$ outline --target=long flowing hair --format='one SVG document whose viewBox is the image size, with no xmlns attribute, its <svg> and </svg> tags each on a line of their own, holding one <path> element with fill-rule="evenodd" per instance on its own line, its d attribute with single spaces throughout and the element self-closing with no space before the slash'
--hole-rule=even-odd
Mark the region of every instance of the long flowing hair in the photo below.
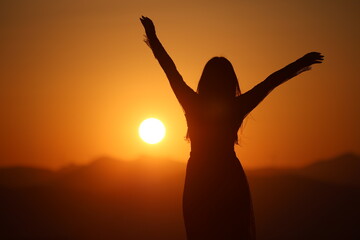
<svg viewBox="0 0 360 240">
<path fill-rule="evenodd" d="M 241 94 L 239 83 L 233 67 L 230 61 L 224 57 L 214 57 L 207 62 L 202 73 L 197 89 L 197 93 L 205 97 L 221 99 L 222 98 L 233 98 Z"/>
<path fill-rule="evenodd" d="M 235 73 L 234 69 L 230 61 L 224 57 L 212 57 L 206 64 L 204 68 L 198 84 L 197 91 L 198 94 L 206 99 L 217 100 L 221 101 L 222 100 L 231 99 L 241 95 L 241 92 L 237 77 Z M 185 139 L 190 140 L 189 133 L 188 131 Z M 238 143 L 238 138 L 236 135 L 235 143 Z"/>
</svg>

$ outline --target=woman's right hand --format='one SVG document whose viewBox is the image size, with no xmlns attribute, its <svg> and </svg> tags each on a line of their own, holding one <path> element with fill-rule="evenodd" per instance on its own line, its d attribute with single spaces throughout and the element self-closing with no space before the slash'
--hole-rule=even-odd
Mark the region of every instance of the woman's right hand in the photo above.
<svg viewBox="0 0 360 240">
<path fill-rule="evenodd" d="M 147 17 L 143 16 L 140 19 L 141 22 L 144 27 L 147 37 L 155 36 L 156 32 L 155 31 L 155 27 L 151 19 Z"/>
</svg>

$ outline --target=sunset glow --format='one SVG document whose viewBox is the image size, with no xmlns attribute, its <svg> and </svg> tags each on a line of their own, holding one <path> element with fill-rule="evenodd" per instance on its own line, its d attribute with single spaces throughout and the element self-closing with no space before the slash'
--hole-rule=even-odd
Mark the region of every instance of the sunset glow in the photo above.
<svg viewBox="0 0 360 240">
<path fill-rule="evenodd" d="M 360 0 L 333 0 L 329 1 L 297 0 L 216 1 L 140 0 L 123 1 L 109 0 L 37 0 L 5 0 L 0 2 L 0 239 L 88 239 L 175 240 L 198 239 L 317 240 L 360 239 L 359 223 L 360 209 L 360 83 L 359 79 L 360 53 Z M 322 57 L 303 57 L 312 52 L 320 53 Z"/>
<path fill-rule="evenodd" d="M 164 124 L 159 120 L 155 118 L 148 118 L 141 123 L 139 129 L 139 135 L 141 139 L 145 142 L 149 144 L 154 144 L 158 143 L 164 138 L 166 131 Z"/>
<path fill-rule="evenodd" d="M 213 56 L 223 56 L 231 61 L 239 81 L 241 92 L 245 93 L 272 73 L 310 51 L 319 51 L 327 57 L 326 61 L 275 90 L 248 116 L 239 132 L 239 144 L 234 147 L 245 168 L 300 166 L 349 151 L 360 154 L 360 113 L 358 105 L 360 98 L 358 77 L 360 32 L 356 23 L 360 22 L 360 1 L 312 1 L 308 0 L 272 1 L 157 1 L 153 4 L 143 0 L 127 1 L 92 0 L 88 1 L 3 1 L 0 10 L 2 18 L 0 89 L 1 132 L 0 137 L 0 166 L 37 166 L 56 169 L 68 164 L 85 164 L 100 156 L 105 155 L 128 160 L 136 159 L 144 155 L 156 158 L 165 157 L 179 161 L 187 161 L 190 149 L 190 143 L 184 140 L 187 130 L 184 112 L 173 93 L 166 76 L 143 39 L 144 31 L 139 19 L 143 13 L 156 23 L 158 37 L 171 57 L 184 81 L 195 91 L 205 64 Z M 154 113 L 166 126 L 167 132 L 161 148 L 143 143 L 138 134 L 139 125 L 147 116 L 152 117 Z"/>
</svg>

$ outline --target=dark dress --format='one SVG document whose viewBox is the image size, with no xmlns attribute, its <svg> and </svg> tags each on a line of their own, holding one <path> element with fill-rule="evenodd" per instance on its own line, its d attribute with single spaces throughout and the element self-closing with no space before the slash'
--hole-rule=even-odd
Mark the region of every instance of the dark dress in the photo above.
<svg viewBox="0 0 360 240">
<path fill-rule="evenodd" d="M 245 111 L 241 111 L 241 103 L 240 99 L 235 99 L 221 104 L 217 103 L 212 104 L 204 101 L 198 96 L 193 95 L 184 107 L 191 141 L 191 152 L 187 167 L 185 185 L 183 197 L 183 211 L 186 230 L 188 240 L 199 239 L 231 239 L 246 240 L 255 239 L 255 233 L 254 216 L 249 188 L 246 176 L 241 165 L 234 152 L 234 144 L 238 130 L 245 115 Z"/>
</svg>

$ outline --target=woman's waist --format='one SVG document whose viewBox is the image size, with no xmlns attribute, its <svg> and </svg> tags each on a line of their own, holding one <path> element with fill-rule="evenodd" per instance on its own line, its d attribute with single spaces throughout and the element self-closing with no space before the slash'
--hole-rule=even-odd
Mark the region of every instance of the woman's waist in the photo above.
<svg viewBox="0 0 360 240">
<path fill-rule="evenodd" d="M 222 148 L 209 147 L 207 148 L 192 148 L 194 147 L 191 148 L 190 157 L 195 158 L 217 158 L 215 159 L 222 158 L 237 158 L 234 149 L 234 147 Z"/>
<path fill-rule="evenodd" d="M 190 153 L 190 157 L 187 165 L 188 169 L 197 169 L 201 168 L 201 171 L 206 171 L 206 169 L 211 171 L 220 172 L 227 169 L 232 169 L 237 166 L 241 165 L 234 151 L 221 152 L 217 151 L 208 151 L 204 152 L 192 151 Z"/>
<path fill-rule="evenodd" d="M 204 152 L 223 153 L 227 153 L 234 152 L 234 143 L 233 141 L 225 140 L 221 140 L 203 139 L 199 141 L 199 140 L 192 139 L 190 140 L 191 144 L 191 151 L 193 152 L 206 153 Z"/>
</svg>

